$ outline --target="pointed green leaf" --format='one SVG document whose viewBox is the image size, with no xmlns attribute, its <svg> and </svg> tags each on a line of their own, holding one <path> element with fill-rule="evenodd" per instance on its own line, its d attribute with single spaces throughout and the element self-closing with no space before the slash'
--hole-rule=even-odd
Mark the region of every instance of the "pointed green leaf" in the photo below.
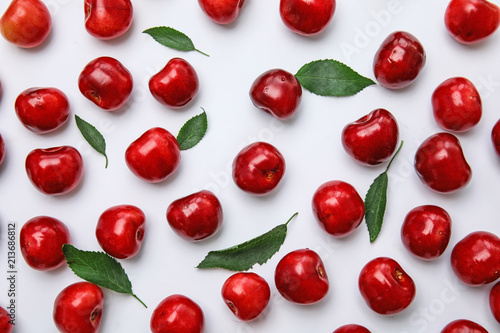
<svg viewBox="0 0 500 333">
<path fill-rule="evenodd" d="M 376 83 L 374 81 L 361 75 L 346 65 L 338 61 L 330 59 L 324 59 L 311 62 L 301 67 L 295 75 L 302 86 L 306 89 L 315 94 L 323 96 L 348 96 L 356 94 L 368 86 Z"/>
<path fill-rule="evenodd" d="M 82 135 L 85 139 L 91 146 L 91 147 L 104 156 L 106 161 L 105 168 L 107 168 L 108 164 L 108 159 L 106 153 L 106 143 L 104 138 L 100 132 L 91 124 L 81 118 L 75 114 L 75 120 L 76 124 Z"/>
<path fill-rule="evenodd" d="M 80 250 L 69 244 L 64 244 L 62 250 L 65 256 L 67 262 L 71 270 L 79 277 L 87 281 L 119 293 L 130 294 L 146 307 L 148 307 L 133 293 L 131 283 L 126 273 L 118 261 L 107 254 L 103 252 L 84 251 Z"/>
<path fill-rule="evenodd" d="M 170 27 L 162 26 L 158 26 L 160 27 L 155 27 L 144 30 L 143 33 L 149 34 L 154 40 L 163 45 L 179 51 L 196 51 L 207 56 L 209 55 L 197 49 L 196 49 L 191 39 L 185 34 L 181 32 Z"/>
<path fill-rule="evenodd" d="M 189 119 L 182 127 L 179 132 L 177 136 L 177 140 L 179 144 L 181 150 L 186 150 L 191 148 L 198 144 L 204 136 L 207 130 L 207 116 L 205 110 L 202 113 Z"/>
<path fill-rule="evenodd" d="M 287 234 L 287 224 L 299 213 L 295 213 L 286 223 L 277 226 L 271 230 L 255 238 L 235 246 L 226 249 L 215 251 L 210 251 L 205 258 L 196 268 L 220 268 L 232 271 L 245 271 L 251 269 L 256 263 L 261 265 L 266 262 L 279 250 L 285 239 Z"/>
</svg>

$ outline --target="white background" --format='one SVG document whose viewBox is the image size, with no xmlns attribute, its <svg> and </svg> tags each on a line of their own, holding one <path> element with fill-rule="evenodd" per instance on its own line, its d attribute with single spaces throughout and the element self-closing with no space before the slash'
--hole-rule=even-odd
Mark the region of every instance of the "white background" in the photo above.
<svg viewBox="0 0 500 333">
<path fill-rule="evenodd" d="M 490 285 L 478 288 L 465 287 L 453 274 L 448 261 L 453 244 L 473 230 L 485 230 L 500 234 L 498 197 L 500 160 L 493 150 L 489 133 L 500 116 L 500 32 L 476 46 L 463 46 L 451 38 L 442 22 L 447 1 L 356 0 L 340 1 L 328 29 L 316 37 L 302 37 L 286 29 L 279 16 L 279 0 L 247 0 L 235 24 L 220 26 L 207 19 L 195 0 L 134 0 L 134 22 L 129 32 L 117 40 L 104 42 L 91 37 L 84 29 L 83 1 L 45 0 L 53 17 L 52 31 L 46 43 L 35 49 L 24 51 L 0 39 L 0 78 L 3 90 L 0 99 L 0 132 L 5 140 L 7 156 L 0 170 L 0 305 L 5 306 L 8 300 L 6 224 L 15 222 L 18 232 L 25 221 L 37 215 L 50 215 L 63 221 L 69 228 L 74 246 L 84 250 L 100 250 L 94 234 L 98 217 L 106 208 L 125 203 L 137 205 L 147 215 L 147 229 L 140 255 L 122 263 L 132 282 L 134 291 L 148 306 L 147 310 L 133 298 L 106 290 L 101 332 L 147 332 L 152 311 L 163 298 L 178 292 L 195 300 L 205 312 L 206 332 L 231 333 L 266 332 L 330 332 L 344 324 L 354 322 L 367 326 L 372 332 L 438 332 L 451 320 L 468 317 L 495 333 L 500 328 L 487 307 Z M 406 30 L 422 41 L 428 60 L 416 83 L 401 91 L 390 91 L 379 86 L 370 86 L 356 96 L 341 98 L 318 97 L 304 90 L 301 106 L 292 120 L 283 124 L 253 106 L 247 94 L 254 79 L 269 68 L 281 68 L 294 73 L 305 63 L 331 57 L 347 64 L 360 73 L 373 79 L 372 62 L 377 48 L 386 36 L 396 30 Z M 386 165 L 370 168 L 358 165 L 341 149 L 340 132 L 346 124 L 381 106 L 396 116 L 404 146 L 390 169 L 387 213 L 380 237 L 371 245 L 364 223 L 346 239 L 334 239 L 321 230 L 312 215 L 311 200 L 316 187 L 334 178 L 351 183 L 363 198 L 373 179 L 385 170 Z M 474 175 L 468 187 L 449 196 L 432 192 L 421 183 L 412 166 L 417 146 L 428 136 L 440 131 L 432 116 L 430 97 L 437 84 L 452 76 L 465 76 L 475 84 L 483 98 L 483 119 L 471 132 L 458 135 Z M 285 222 L 295 211 L 299 213 L 289 226 L 289 234 L 280 251 L 264 265 L 252 269 L 268 281 L 273 292 L 269 307 L 258 320 L 248 323 L 238 322 L 220 298 L 220 288 L 231 271 L 194 269 L 209 251 L 241 243 Z M 178 172 L 161 184 L 152 185 L 135 177 L 126 166 L 123 155 L 128 145 L 150 127 L 161 126 L 176 134 L 184 122 L 201 111 L 201 106 L 207 111 L 209 126 L 206 136 L 195 148 L 183 152 Z M 72 111 L 96 126 L 106 138 L 110 166 L 105 170 L 103 157 L 91 149 L 76 128 L 73 118 L 57 132 L 42 136 L 31 133 L 22 126 L 14 112 L 14 100 L 22 90 L 32 87 L 58 87 L 68 95 Z M 51 316 L 54 298 L 65 286 L 80 280 L 66 266 L 53 272 L 38 272 L 27 266 L 17 250 L 16 332 L 56 332 Z M 386 317 L 370 311 L 357 289 L 357 277 L 363 265 L 376 256 L 389 256 L 397 260 L 416 283 L 417 295 L 410 307 L 398 315 Z M 274 287 L 273 271 L 280 258 L 290 251 L 307 247 L 316 250 L 324 261 L 330 281 L 330 292 L 319 304 L 302 306 L 285 301 Z M 29 150 L 71 144 L 83 154 L 85 169 L 82 185 L 68 196 L 52 197 L 41 194 L 30 184 L 23 166 Z M 287 162 L 286 174 L 276 191 L 266 197 L 254 197 L 240 191 L 229 177 L 232 160 L 242 147 L 257 140 L 269 141 L 281 151 Z M 450 245 L 442 257 L 432 262 L 423 262 L 409 254 L 402 245 L 399 234 L 402 221 L 409 210 L 421 204 L 436 204 L 446 209 L 454 220 Z M 168 226 L 164 212 L 171 201 L 202 189 L 212 190 L 224 205 L 224 226 L 214 238 L 194 244 L 180 240 Z M 99 109 L 79 93 L 77 77 L 88 61 L 107 54 L 120 60 L 134 76 L 134 91 L 129 103 L 120 111 L 111 113 Z M 185 109 L 173 111 L 159 104 L 149 93 L 146 82 L 173 57 L 182 57 L 192 64 L 200 78 L 200 93 Z M 162 46 L 141 31 L 159 25 L 169 26 L 190 35 L 196 47 L 210 55 L 176 51 Z M 1 1 L 0 13 L 6 9 L 8 1 Z"/>
</svg>

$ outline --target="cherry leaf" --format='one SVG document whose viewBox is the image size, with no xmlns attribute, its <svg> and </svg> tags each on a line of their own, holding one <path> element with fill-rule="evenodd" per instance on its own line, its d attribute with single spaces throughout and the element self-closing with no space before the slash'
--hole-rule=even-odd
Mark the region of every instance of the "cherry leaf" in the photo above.
<svg viewBox="0 0 500 333">
<path fill-rule="evenodd" d="M 195 48 L 195 47 L 191 39 L 185 34 L 181 32 L 170 27 L 162 26 L 158 26 L 160 27 L 155 27 L 144 30 L 143 33 L 149 34 L 154 40 L 163 45 L 179 51 L 196 51 L 204 55 L 209 56 L 209 55 Z"/>
<path fill-rule="evenodd" d="M 81 118 L 75 114 L 75 121 L 77 126 L 85 140 L 89 143 L 91 147 L 104 156 L 106 161 L 105 164 L 106 169 L 108 165 L 108 158 L 106 152 L 106 143 L 104 138 L 100 132 L 91 124 Z"/>
<path fill-rule="evenodd" d="M 350 96 L 356 94 L 368 86 L 376 83 L 367 77 L 362 76 L 348 66 L 336 60 L 330 59 L 324 60 L 317 60 L 306 64 L 301 67 L 295 75 L 302 86 L 306 89 L 315 94 L 323 96 Z"/>
<path fill-rule="evenodd" d="M 222 250 L 210 251 L 202 262 L 198 264 L 197 268 L 220 268 L 232 271 L 245 271 L 250 269 L 256 264 L 262 265 L 270 259 L 280 248 L 286 237 L 288 223 L 299 213 L 295 213 L 286 223 L 277 226 L 271 230 L 257 237 L 243 243 Z"/>
<path fill-rule="evenodd" d="M 179 144 L 180 150 L 186 150 L 191 148 L 198 144 L 204 136 L 207 130 L 207 117 L 206 113 L 202 108 L 203 112 L 202 113 L 189 119 L 182 127 L 179 132 L 177 136 L 177 140 Z"/>
<path fill-rule="evenodd" d="M 385 171 L 378 176 L 373 182 L 367 192 L 364 203 L 365 203 L 365 222 L 366 222 L 370 238 L 370 242 L 374 242 L 381 230 L 384 218 L 387 202 L 388 176 L 388 171 L 394 159 L 402 147 L 404 141 L 401 141 L 401 144 L 389 163 Z"/>
<path fill-rule="evenodd" d="M 79 277 L 87 281 L 119 293 L 129 294 L 135 298 L 143 305 L 147 307 L 133 292 L 131 283 L 127 275 L 119 262 L 114 258 L 103 252 L 84 251 L 80 250 L 69 244 L 64 244 L 62 250 L 65 256 L 67 262 L 71 270 Z"/>
</svg>

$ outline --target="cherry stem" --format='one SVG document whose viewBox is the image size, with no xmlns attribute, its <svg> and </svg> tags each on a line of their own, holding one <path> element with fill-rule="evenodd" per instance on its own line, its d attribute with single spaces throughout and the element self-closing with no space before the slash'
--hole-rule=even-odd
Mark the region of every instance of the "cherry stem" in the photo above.
<svg viewBox="0 0 500 333">
<path fill-rule="evenodd" d="M 386 170 L 385 172 L 387 173 L 395 157 L 397 156 L 403 145 L 404 141 L 402 140 L 399 147 L 392 158 L 391 159 L 388 165 L 387 166 Z"/>
<path fill-rule="evenodd" d="M 132 296 L 136 299 L 146 308 L 147 308 L 147 305 L 140 299 L 134 294 L 132 292 L 131 296 Z"/>
<path fill-rule="evenodd" d="M 210 57 L 208 54 L 201 51 L 197 49 L 194 50 L 208 57 Z"/>
<path fill-rule="evenodd" d="M 298 212 L 297 212 L 293 214 L 285 224 L 285 225 L 289 225 L 288 224 L 294 217 L 298 215 Z"/>
</svg>

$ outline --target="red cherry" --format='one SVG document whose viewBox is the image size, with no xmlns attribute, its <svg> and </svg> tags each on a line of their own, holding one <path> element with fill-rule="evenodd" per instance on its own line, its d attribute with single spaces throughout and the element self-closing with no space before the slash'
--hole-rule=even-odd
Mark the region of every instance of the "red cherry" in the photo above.
<svg viewBox="0 0 500 333">
<path fill-rule="evenodd" d="M 240 272 L 234 274 L 227 279 L 223 285 L 221 293 L 224 301 L 229 308 L 237 318 L 243 321 L 250 321 L 256 319 L 266 308 L 270 299 L 270 288 L 265 279 L 255 273 L 249 272 Z"/>
<path fill-rule="evenodd" d="M 114 257 L 120 259 L 126 259 L 135 256 L 140 250 L 144 236 L 145 228 L 145 215 L 142 210 L 135 206 L 131 205 L 119 205 L 108 208 L 100 215 L 96 228 L 96 237 L 98 242 L 105 252 Z"/>
<path fill-rule="evenodd" d="M 432 260 L 442 255 L 447 247 L 451 236 L 451 217 L 443 208 L 432 205 L 424 205 L 413 208 L 405 217 L 401 230 L 401 237 L 403 244 L 412 254 L 421 259 L 426 260 Z"/>
<path fill-rule="evenodd" d="M 377 165 L 389 160 L 396 150 L 399 137 L 399 131 L 397 122 L 394 116 L 388 111 L 384 109 L 376 109 L 354 122 L 347 124 L 342 131 L 341 138 L 342 144 L 346 152 L 359 163 L 366 166 Z"/>
<path fill-rule="evenodd" d="M 477 90 L 471 81 L 462 77 L 453 77 L 442 82 L 434 91 L 432 95 L 432 104 L 434 117 L 439 126 L 444 129 L 453 132 L 464 132 L 469 130 L 475 126 L 480 120 L 482 115 L 482 104 L 480 96 Z"/>
<path fill-rule="evenodd" d="M 148 130 L 137 139 L 129 145 L 125 153 L 125 157 L 126 163 L 130 170 L 138 177 L 148 182 L 155 183 L 163 181 L 177 169 L 180 163 L 180 150 L 179 145 L 175 137 L 169 132 L 163 128 L 155 127 Z"/>
<path fill-rule="evenodd" d="M 168 207 L 166 214 L 167 221 L 173 230 L 182 238 L 188 241 L 197 241 L 205 239 L 214 235 L 219 230 L 222 225 L 223 219 L 223 211 L 219 200 L 213 193 L 207 190 L 203 190 L 173 201 Z"/>
<path fill-rule="evenodd" d="M 500 22 L 500 8 L 495 4 L 489 1 L 483 0 L 451 0 L 448 5 L 445 12 L 444 19 L 445 25 L 449 33 L 459 42 L 463 44 L 471 44 L 479 42 L 485 39 L 494 33 L 498 29 Z"/>
<path fill-rule="evenodd" d="M 365 209 L 363 200 L 353 186 L 345 182 L 336 180 L 324 183 L 314 193 L 312 202 L 312 206 L 314 214 L 321 227 L 330 234 L 335 237 L 344 237 L 352 233 L 361 223 L 364 217 Z"/>
<path fill-rule="evenodd" d="M 326 29 L 334 14 L 336 7 L 336 0 L 280 0 L 280 16 L 285 26 L 295 33 L 306 36 L 317 35 Z"/>
<path fill-rule="evenodd" d="M 115 111 L 124 105 L 131 95 L 133 86 L 133 79 L 131 73 L 117 59 L 110 57 L 98 57 L 87 64 L 79 75 L 78 84 L 80 92 L 88 99 L 101 108 L 107 111 Z"/>
<path fill-rule="evenodd" d="M 99 39 L 106 40 L 116 38 L 124 34 L 128 30 L 131 25 L 133 17 L 133 7 L 130 0 L 84 0 L 85 22 L 85 28 L 89 34 Z"/>
<path fill-rule="evenodd" d="M 500 282 L 497 282 L 491 289 L 489 295 L 489 305 L 491 313 L 498 323 L 500 323 Z"/>
<path fill-rule="evenodd" d="M 31 88 L 24 91 L 16 98 L 15 105 L 16 115 L 24 126 L 32 132 L 40 134 L 51 132 L 62 126 L 67 120 L 70 113 L 68 97 L 60 90 L 56 88 Z"/>
<path fill-rule="evenodd" d="M 444 327 L 441 331 L 441 333 L 488 333 L 488 332 L 485 328 L 478 324 L 470 320 L 463 319 L 459 319 L 451 322 Z"/>
<path fill-rule="evenodd" d="M 203 11 L 210 19 L 216 23 L 225 25 L 231 23 L 236 20 L 245 0 L 198 0 L 199 5 Z"/>
<path fill-rule="evenodd" d="M 7 41 L 21 48 L 32 48 L 38 46 L 43 43 L 50 33 L 52 22 L 50 13 L 43 1 L 37 0 L 12 0 L 4 13 L 0 18 L 0 32 Z"/>
<path fill-rule="evenodd" d="M 48 195 L 60 195 L 68 193 L 74 190 L 79 184 L 83 176 L 83 160 L 78 150 L 70 146 L 61 146 L 44 149 L 37 149 L 33 150 L 26 156 L 25 166 L 27 175 L 33 185 L 41 192 Z"/>
<path fill-rule="evenodd" d="M 466 160 L 460 143 L 458 138 L 452 134 L 443 132 L 435 134 L 426 139 L 418 148 L 415 157 L 415 169 L 422 182 L 435 191 L 443 193 L 451 193 L 463 188 L 469 183 L 472 176 L 472 171 Z"/>
<path fill-rule="evenodd" d="M 300 83 L 294 75 L 282 69 L 271 69 L 258 76 L 254 81 L 250 89 L 250 97 L 254 106 L 269 113 L 278 119 L 283 120 L 290 119 L 295 113 L 300 104 L 302 93 L 302 89 Z"/>
<path fill-rule="evenodd" d="M 237 186 L 244 191 L 256 195 L 263 195 L 268 193 L 277 187 L 285 172 L 285 161 L 283 156 L 275 147 L 268 143 L 262 142 L 256 142 L 249 145 L 240 151 L 234 160 L 232 166 L 233 170 L 232 175 Z"/>
<path fill-rule="evenodd" d="M 355 324 L 346 324 L 336 329 L 333 333 L 371 333 L 368 329 L 363 326 Z"/>
<path fill-rule="evenodd" d="M 192 100 L 197 95 L 199 88 L 199 81 L 198 76 L 195 70 L 186 60 L 179 58 L 173 58 L 166 64 L 164 68 L 150 78 L 149 83 L 149 89 L 154 98 L 162 104 L 174 109 L 178 109 L 184 106 Z"/>
<path fill-rule="evenodd" d="M 375 312 L 382 315 L 392 315 L 401 312 L 409 306 L 415 297 L 416 291 L 415 285 L 412 279 L 401 267 L 395 260 L 387 257 L 378 257 L 368 262 L 362 269 L 359 275 L 358 283 L 360 292 L 367 305 Z"/>
<path fill-rule="evenodd" d="M 21 253 L 25 261 L 31 268 L 42 271 L 49 271 L 54 270 L 65 264 L 66 260 L 62 250 L 62 245 L 71 243 L 69 230 L 64 223 L 57 219 L 47 216 L 38 216 L 29 220 L 22 226 L 19 237 Z"/>
<path fill-rule="evenodd" d="M 0 133 L 0 166 L 4 160 L 5 156 L 5 144 L 3 138 Z"/>
<path fill-rule="evenodd" d="M 200 333 L 204 331 L 204 315 L 202 310 L 197 303 L 185 296 L 176 294 L 167 297 L 160 302 L 153 312 L 151 317 L 150 324 L 151 331 L 154 333 Z"/>
<path fill-rule="evenodd" d="M 0 308 L 0 332 L 3 333 L 10 333 L 14 330 L 14 326 L 12 323 L 12 319 L 9 313 L 5 308 L 1 307 Z"/>
<path fill-rule="evenodd" d="M 500 156 L 500 118 L 495 124 L 492 129 L 491 134 L 491 138 L 493 146 L 497 154 Z"/>
<path fill-rule="evenodd" d="M 102 291 L 97 285 L 84 281 L 71 284 L 62 290 L 57 296 L 54 302 L 53 315 L 54 322 L 60 333 L 74 333 L 81 332 L 96 333 L 99 331 L 104 303 L 104 296 Z"/>
<path fill-rule="evenodd" d="M 316 303 L 325 297 L 329 289 L 329 280 L 323 262 L 317 253 L 309 249 L 300 249 L 291 252 L 284 256 L 279 262 L 275 270 L 275 285 L 281 295 L 289 301 L 301 304 L 311 304 Z"/>
<path fill-rule="evenodd" d="M 390 89 L 401 89 L 406 87 L 415 81 L 420 72 L 424 66 L 426 61 L 426 55 L 423 46 L 417 38 L 408 32 L 398 31 L 389 35 L 382 43 L 375 55 L 373 65 L 375 77 L 381 86 Z"/>
<path fill-rule="evenodd" d="M 454 247 L 451 253 L 451 267 L 458 278 L 467 285 L 472 286 L 478 286 L 491 283 L 500 278 L 500 238 L 494 234 L 484 231 L 475 231 L 462 238 Z"/>
</svg>

